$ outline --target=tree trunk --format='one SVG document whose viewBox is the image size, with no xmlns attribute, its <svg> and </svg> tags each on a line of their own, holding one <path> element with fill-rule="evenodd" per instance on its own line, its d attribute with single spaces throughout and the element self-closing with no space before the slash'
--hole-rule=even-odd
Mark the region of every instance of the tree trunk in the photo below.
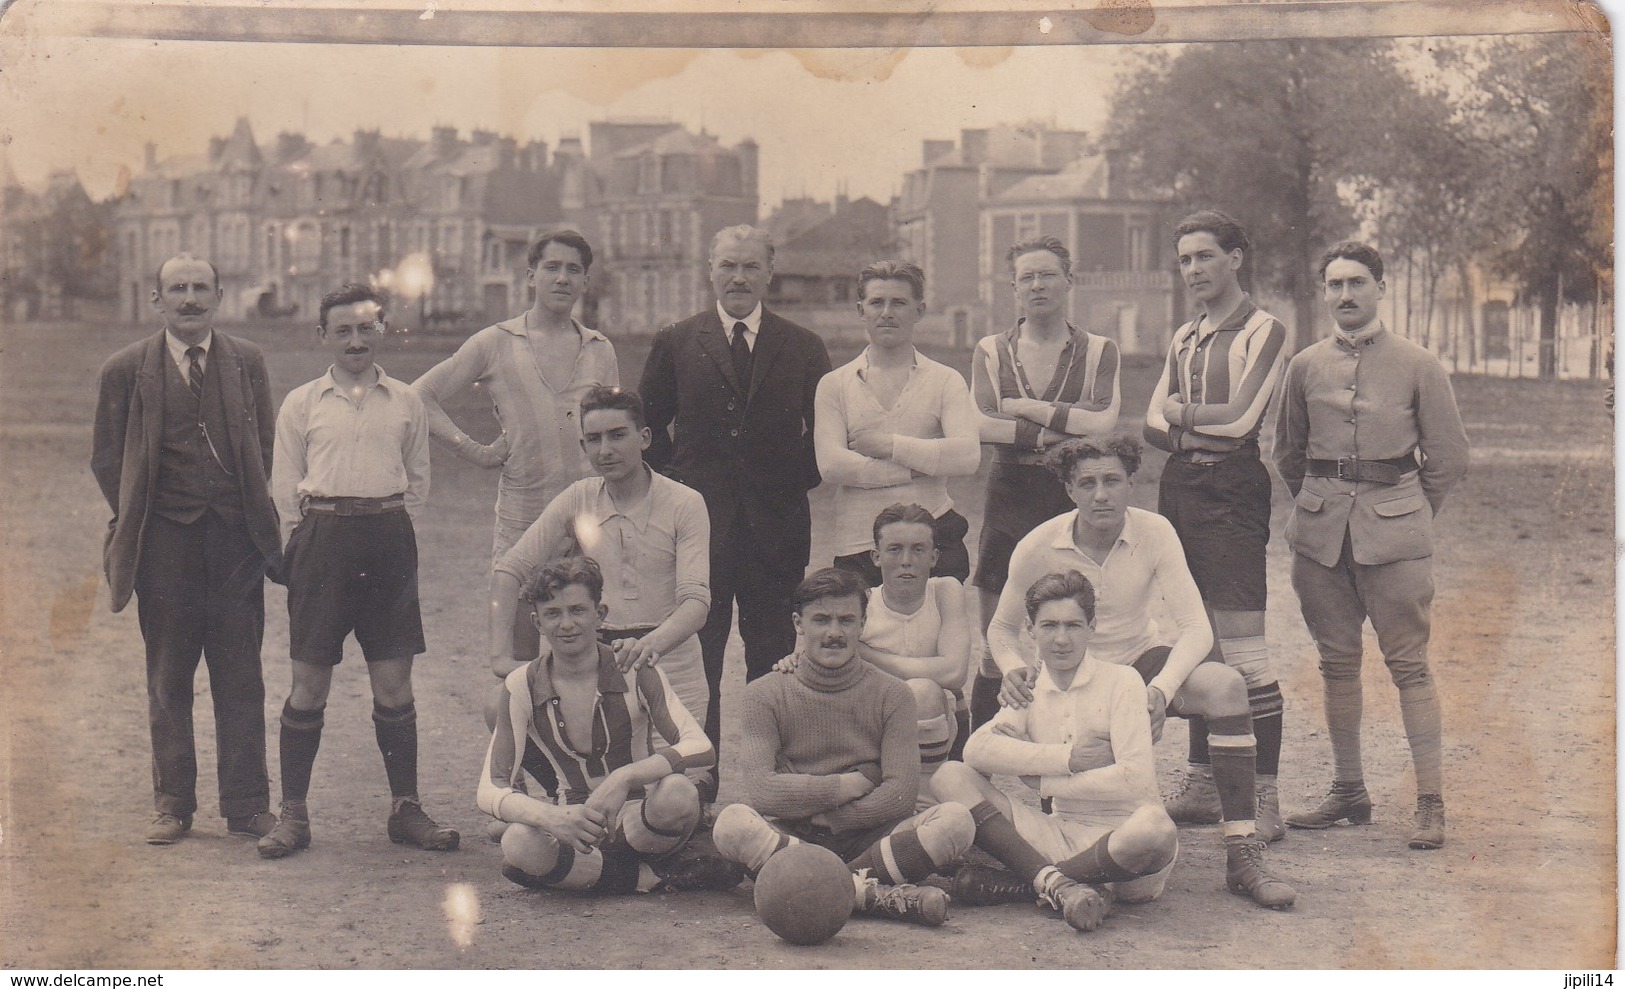
<svg viewBox="0 0 1625 989">
<path fill-rule="evenodd" d="M 1558 293 L 1548 286 L 1539 298 L 1539 334 L 1538 373 L 1541 378 L 1555 378 L 1557 369 L 1557 319 L 1559 304 Z"/>
<path fill-rule="evenodd" d="M 1295 326 L 1293 332 L 1292 349 L 1293 354 L 1316 342 L 1317 337 L 1314 331 L 1314 317 L 1317 307 L 1318 299 L 1300 292 L 1293 297 Z"/>
</svg>

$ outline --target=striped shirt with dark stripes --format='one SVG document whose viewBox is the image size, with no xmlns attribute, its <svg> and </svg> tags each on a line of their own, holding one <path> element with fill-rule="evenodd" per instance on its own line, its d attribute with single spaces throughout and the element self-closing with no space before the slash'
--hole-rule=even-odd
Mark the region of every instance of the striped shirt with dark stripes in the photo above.
<svg viewBox="0 0 1625 989">
<path fill-rule="evenodd" d="M 713 765 L 715 752 L 703 729 L 673 693 L 665 675 L 653 666 L 641 666 L 630 684 L 617 667 L 612 649 L 599 643 L 598 701 L 593 710 L 590 749 L 580 753 L 569 742 L 551 675 L 551 656 L 544 656 L 511 673 L 504 682 L 503 700 L 488 756 L 487 787 L 481 805 L 497 806 L 504 791 L 514 791 L 523 771 L 519 762 L 527 739 L 534 741 L 555 769 L 559 780 L 559 803 L 582 804 L 611 771 L 657 754 L 668 760 L 674 773 Z"/>
<path fill-rule="evenodd" d="M 1204 315 L 1181 326 L 1172 339 L 1163 374 L 1152 394 L 1146 417 L 1146 440 L 1171 453 L 1179 449 L 1178 437 L 1187 430 L 1208 437 L 1244 441 L 1255 440 L 1287 359 L 1285 329 L 1279 321 L 1247 299 L 1217 327 Z M 1169 423 L 1162 410 L 1168 396 L 1177 394 L 1188 407 L 1184 423 Z"/>
<path fill-rule="evenodd" d="M 1010 331 L 981 338 L 973 353 L 971 384 L 973 398 L 983 417 L 981 439 L 994 447 L 995 459 L 1002 462 L 1035 463 L 1041 459 L 1040 440 L 1042 428 L 1071 435 L 1110 433 L 1115 427 L 1118 410 L 1119 351 L 1114 341 L 1068 324 L 1069 336 L 1050 381 L 1041 384 L 1029 381 L 1019 360 L 1022 319 Z M 1009 398 L 1034 398 L 1048 403 L 1053 409 L 1049 421 L 1042 424 L 1001 412 L 1000 400 Z"/>
</svg>

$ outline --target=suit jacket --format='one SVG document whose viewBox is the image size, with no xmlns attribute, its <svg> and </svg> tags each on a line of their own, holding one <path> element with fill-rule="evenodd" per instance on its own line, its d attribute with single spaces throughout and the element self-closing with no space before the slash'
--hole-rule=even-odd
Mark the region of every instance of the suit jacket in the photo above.
<svg viewBox="0 0 1625 989">
<path fill-rule="evenodd" d="M 757 548 L 764 553 L 783 554 L 803 569 L 810 550 L 810 517 L 805 492 L 821 483 L 812 440 L 817 383 L 832 367 L 821 336 L 764 309 L 753 355 L 751 382 L 737 380 L 726 331 L 714 308 L 661 329 L 656 336 L 639 385 L 654 440 L 645 458 L 652 467 L 699 491 L 705 497 L 712 523 L 713 561 L 717 561 L 716 549 L 729 545 L 738 507 L 743 504 Z"/>
<path fill-rule="evenodd" d="M 133 593 L 143 537 L 156 486 L 163 417 L 163 376 L 169 356 L 163 331 L 114 353 L 101 370 L 93 437 L 92 470 L 113 513 L 104 548 L 104 569 L 111 593 L 111 611 L 121 611 Z M 214 331 L 208 360 L 216 363 L 235 474 L 241 483 L 245 526 L 271 568 L 279 567 L 281 556 L 277 514 L 270 497 L 268 482 L 272 459 L 275 417 L 263 353 L 254 344 Z"/>
<path fill-rule="evenodd" d="M 1425 558 L 1433 553 L 1433 519 L 1451 489 L 1468 473 L 1469 444 L 1445 369 L 1433 354 L 1377 325 L 1358 333 L 1351 344 L 1334 335 L 1308 347 L 1292 359 L 1284 375 L 1274 454 L 1276 466 L 1296 501 L 1285 532 L 1291 549 L 1326 567 L 1337 565 L 1347 533 L 1356 564 L 1371 565 Z M 1415 455 L 1420 468 L 1405 472 L 1396 485 L 1307 475 L 1307 459 L 1385 459 Z"/>
</svg>

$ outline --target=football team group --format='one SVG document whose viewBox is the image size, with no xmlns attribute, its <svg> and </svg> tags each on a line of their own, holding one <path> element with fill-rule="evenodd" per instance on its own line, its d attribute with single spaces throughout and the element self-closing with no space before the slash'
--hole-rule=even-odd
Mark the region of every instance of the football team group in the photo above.
<svg viewBox="0 0 1625 989">
<path fill-rule="evenodd" d="M 709 256 L 716 306 L 657 331 L 636 391 L 621 388 L 613 341 L 574 316 L 588 286 L 594 251 L 574 230 L 543 235 L 527 257 L 533 308 L 480 331 L 411 385 L 389 376 L 375 359 L 388 338 L 387 300 L 371 286 L 344 285 L 322 299 L 317 331 L 333 363 L 274 408 L 262 351 L 213 327 L 223 288 L 210 261 L 182 253 L 160 266 L 152 301 L 166 328 L 116 353 L 101 371 L 92 468 L 113 511 L 104 562 L 115 612 L 134 595 L 145 645 L 156 814 L 145 841 L 170 846 L 187 835 L 197 809 L 192 682 L 201 657 L 214 703 L 221 816 L 267 858 L 288 857 L 312 843 L 309 791 L 332 677 L 353 632 L 371 677 L 374 727 L 392 798 L 387 836 L 422 849 L 455 850 L 461 837 L 426 814 L 419 799 L 413 660 L 424 651 L 413 524 L 429 498 L 431 436 L 499 476 L 489 585 L 490 741 L 473 792 L 508 879 L 524 886 L 610 892 L 733 888 L 792 845 L 822 845 L 851 868 L 853 911 L 939 926 L 952 904 L 1043 903 L 1080 931 L 1096 929 L 1114 904 L 1160 896 L 1177 856 L 1180 823 L 1217 826 L 1229 889 L 1267 908 L 1291 907 L 1296 891 L 1267 865 L 1266 847 L 1294 829 L 1372 822 L 1360 755 L 1362 632 L 1369 618 L 1398 694 L 1418 789 L 1410 849 L 1443 845 L 1440 705 L 1428 662 L 1433 517 L 1468 467 L 1468 446 L 1446 372 L 1434 356 L 1383 326 L 1384 260 L 1366 243 L 1336 244 L 1317 267 L 1335 332 L 1292 356 L 1285 329 L 1241 288 L 1251 243 L 1234 218 L 1201 210 L 1178 223 L 1172 240 L 1195 317 L 1176 330 L 1145 416 L 1144 440 L 1168 453 L 1153 513 L 1129 506 L 1142 442 L 1121 432 L 1117 344 L 1070 323 L 1071 256 L 1054 237 L 1018 242 L 1006 254 L 1020 319 L 976 344 L 967 378 L 914 348 L 926 292 L 920 267 L 887 259 L 861 269 L 857 305 L 869 346 L 834 370 L 821 337 L 762 306 L 774 265 L 769 236 L 748 225 L 718 231 Z M 1282 816 L 1277 795 L 1284 704 L 1264 633 L 1272 483 L 1258 440 L 1272 397 L 1278 404 L 1272 463 L 1295 500 L 1287 528 L 1293 586 L 1318 653 L 1334 776 L 1321 804 Z M 265 576 L 287 586 L 292 679 L 279 719 L 281 813 L 270 812 L 261 657 Z M 718 801 L 723 661 L 737 605 L 747 684 L 729 692 L 744 737 L 729 754 L 740 784 Z M 1189 763 L 1178 794 L 1159 794 L 1152 751 L 1169 714 L 1189 720 Z M 975 566 L 946 479 L 984 470 L 987 488 Z M 470 388 L 489 398 L 503 433 L 489 445 L 470 437 L 443 408 Z M 833 488 L 833 516 L 817 520 L 833 562 L 808 574 L 814 525 L 807 492 L 821 483 Z"/>
</svg>

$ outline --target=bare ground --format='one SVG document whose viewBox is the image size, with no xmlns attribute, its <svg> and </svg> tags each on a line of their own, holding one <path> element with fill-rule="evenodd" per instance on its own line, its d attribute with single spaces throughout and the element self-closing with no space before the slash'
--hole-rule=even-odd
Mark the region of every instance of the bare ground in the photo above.
<svg viewBox="0 0 1625 989">
<path fill-rule="evenodd" d="M 521 890 L 501 878 L 472 797 L 484 744 L 480 709 L 491 682 L 483 661 L 482 603 L 493 479 L 435 448 L 434 495 L 420 532 L 427 653 L 417 664 L 422 790 L 430 813 L 464 832 L 462 850 L 439 855 L 392 846 L 383 833 L 388 801 L 358 654 L 339 668 L 311 798 L 316 838 L 310 851 L 280 862 L 263 862 L 214 815 L 214 750 L 206 678 L 198 677 L 199 818 L 191 837 L 169 849 L 141 843 L 151 810 L 141 642 L 133 611 L 110 615 L 98 563 L 107 510 L 87 469 L 96 370 L 104 356 L 147 330 L 38 325 L 7 328 L 0 366 L 0 569 L 0 631 L 4 644 L 0 747 L 0 965 L 22 968 L 682 967 L 907 968 L 1611 968 L 1617 963 L 1613 465 L 1598 385 L 1456 380 L 1475 450 L 1475 468 L 1442 515 L 1432 656 L 1444 696 L 1449 843 L 1437 853 L 1405 848 L 1414 790 L 1394 691 L 1369 638 L 1366 669 L 1366 770 L 1377 808 L 1374 826 L 1294 833 L 1268 852 L 1275 871 L 1298 887 L 1295 909 L 1264 912 L 1223 889 L 1223 853 L 1211 828 L 1183 830 L 1180 862 L 1161 901 L 1118 911 L 1098 933 L 1082 937 L 1036 907 L 961 908 L 937 931 L 856 918 L 827 946 L 799 949 L 780 942 L 754 919 L 749 891 L 593 899 Z M 1318 799 L 1331 775 L 1313 652 L 1287 578 L 1287 552 L 1278 536 L 1271 553 L 1269 635 L 1288 703 L 1281 795 L 1289 809 Z M 268 587 L 265 655 L 274 793 L 276 716 L 287 690 L 285 595 Z M 321 371 L 319 356 L 284 328 L 247 331 L 267 344 L 278 395 Z M 483 918 L 461 948 L 442 906 L 455 883 L 471 886 Z M 1166 786 L 1184 763 L 1185 727 L 1173 721 L 1157 753 Z M 388 357 L 390 371 L 410 380 L 441 355 L 430 347 Z M 1129 370 L 1124 409 L 1143 408 L 1149 371 Z M 979 522 L 980 479 L 958 486 L 959 510 Z M 1153 505 L 1157 460 L 1138 483 L 1137 504 Z M 643 350 L 626 342 L 622 370 L 635 382 Z M 725 764 L 724 800 L 736 789 Z M 1277 534 L 1286 505 L 1278 485 Z"/>
</svg>

